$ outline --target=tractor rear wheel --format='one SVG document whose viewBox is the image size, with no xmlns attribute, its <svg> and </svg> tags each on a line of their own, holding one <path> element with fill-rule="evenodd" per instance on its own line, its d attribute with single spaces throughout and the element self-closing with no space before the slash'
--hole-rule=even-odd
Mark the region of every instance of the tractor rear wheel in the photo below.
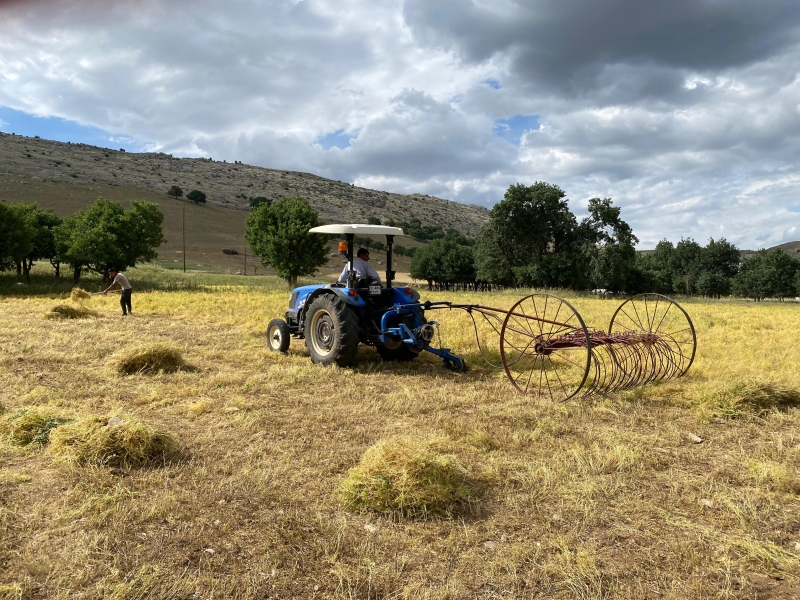
<svg viewBox="0 0 800 600">
<path fill-rule="evenodd" d="M 306 345 L 313 363 L 327 365 L 335 364 L 341 367 L 350 365 L 355 358 L 359 342 L 359 332 L 356 313 L 346 304 L 331 294 L 326 294 L 315 299 L 309 308 L 305 318 L 305 333 Z"/>
<path fill-rule="evenodd" d="M 419 353 L 419 351 L 415 352 L 405 342 L 396 342 L 395 344 L 387 345 L 379 345 L 375 347 L 382 360 L 387 361 L 405 362 L 415 359 Z"/>
</svg>

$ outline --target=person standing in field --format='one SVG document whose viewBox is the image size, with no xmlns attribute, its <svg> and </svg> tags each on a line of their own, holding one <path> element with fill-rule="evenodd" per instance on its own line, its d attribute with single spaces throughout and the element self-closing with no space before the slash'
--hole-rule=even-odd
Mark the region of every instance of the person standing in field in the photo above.
<svg viewBox="0 0 800 600">
<path fill-rule="evenodd" d="M 102 293 L 105 295 L 117 284 L 119 284 L 122 290 L 120 301 L 123 317 L 128 314 L 132 314 L 131 299 L 132 291 L 132 287 L 127 277 L 115 268 L 111 268 L 108 273 L 113 279 L 111 285 Z"/>
</svg>

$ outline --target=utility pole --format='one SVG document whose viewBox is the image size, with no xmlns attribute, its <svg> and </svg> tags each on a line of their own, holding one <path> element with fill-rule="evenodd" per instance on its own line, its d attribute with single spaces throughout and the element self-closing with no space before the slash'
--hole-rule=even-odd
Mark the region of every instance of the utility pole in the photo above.
<svg viewBox="0 0 800 600">
<path fill-rule="evenodd" d="M 244 249 L 244 274 L 246 277 L 247 273 L 247 246 L 245 242 Z"/>
<path fill-rule="evenodd" d="M 186 204 L 184 201 L 183 205 L 182 216 L 182 223 L 183 245 L 183 272 L 186 273 L 186 255 L 185 232 L 185 208 Z"/>
</svg>

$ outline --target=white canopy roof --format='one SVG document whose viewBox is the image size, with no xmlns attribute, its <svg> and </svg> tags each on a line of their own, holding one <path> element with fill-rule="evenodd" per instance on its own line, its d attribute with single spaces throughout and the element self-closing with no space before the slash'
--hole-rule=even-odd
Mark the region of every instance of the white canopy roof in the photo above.
<svg viewBox="0 0 800 600">
<path fill-rule="evenodd" d="M 404 235 L 402 228 L 377 225 L 363 224 L 333 224 L 315 227 L 309 230 L 309 233 L 334 234 L 353 234 L 357 235 L 361 234 L 384 235 Z"/>
</svg>

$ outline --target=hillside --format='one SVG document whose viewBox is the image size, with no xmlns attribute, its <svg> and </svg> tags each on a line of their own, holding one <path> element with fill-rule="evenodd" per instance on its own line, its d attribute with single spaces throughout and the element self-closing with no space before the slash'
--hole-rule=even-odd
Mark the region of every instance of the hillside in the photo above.
<svg viewBox="0 0 800 600">
<path fill-rule="evenodd" d="M 245 260 L 244 226 L 248 212 L 212 205 L 198 205 L 182 200 L 175 200 L 160 192 L 94 183 L 55 182 L 37 177 L 0 174 L 0 202 L 36 202 L 42 208 L 52 208 L 56 214 L 63 217 L 84 208 L 101 196 L 129 207 L 131 200 L 144 200 L 156 203 L 164 216 L 163 231 L 167 242 L 158 248 L 158 264 L 170 268 L 183 268 L 183 212 L 185 207 L 186 261 L 188 270 L 244 272 Z M 342 269 L 342 259 L 329 256 L 329 262 L 319 270 L 328 281 Z M 262 267 L 257 259 L 251 255 L 247 257 L 247 274 L 275 274 L 272 269 Z M 394 267 L 398 272 L 399 281 L 406 281 L 410 263 L 409 257 L 396 257 Z M 385 267 L 382 262 L 386 256 L 376 251 L 374 258 L 376 270 L 382 271 Z M 406 236 L 401 243 L 406 246 L 421 246 L 420 242 Z M 237 250 L 241 254 L 231 255 L 222 253 L 223 247 Z"/>
<path fill-rule="evenodd" d="M 244 211 L 249 207 L 249 197 L 263 196 L 274 200 L 286 196 L 301 196 L 307 199 L 325 222 L 365 222 L 368 217 L 406 221 L 417 218 L 425 224 L 453 227 L 466 234 L 474 235 L 489 216 L 485 208 L 419 194 L 403 195 L 362 188 L 307 173 L 276 170 L 236 163 L 232 164 L 203 158 L 177 158 L 161 153 L 130 153 L 81 144 L 70 144 L 10 134 L 0 133 L 0 175 L 35 177 L 45 183 L 72 183 L 89 187 L 96 185 L 137 189 L 162 195 L 173 185 L 178 185 L 187 193 L 194 188 L 206 192 L 208 204 Z"/>
<path fill-rule="evenodd" d="M 800 257 L 800 241 L 791 241 L 793 242 L 788 242 L 772 247 L 766 249 L 772 251 L 770 250 L 778 249 L 782 250 L 791 256 Z M 746 258 L 757 253 L 757 250 L 743 250 L 742 253 L 745 258 Z"/>
</svg>

